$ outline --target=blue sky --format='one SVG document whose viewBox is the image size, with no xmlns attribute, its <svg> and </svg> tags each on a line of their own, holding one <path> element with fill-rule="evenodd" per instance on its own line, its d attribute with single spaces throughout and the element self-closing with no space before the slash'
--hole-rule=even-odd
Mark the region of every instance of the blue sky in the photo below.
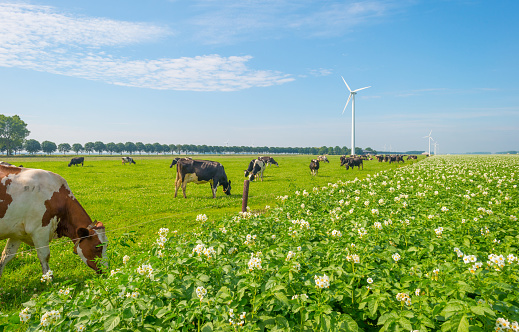
<svg viewBox="0 0 519 332">
<path fill-rule="evenodd" d="M 341 114 L 349 94 L 341 75 L 352 89 L 371 86 L 356 96 L 356 146 L 401 151 L 429 149 L 425 137 L 431 131 L 440 153 L 519 150 L 519 1 L 419 0 L 356 1 L 228 0 L 150 0 L 0 1 L 0 113 L 19 116 L 29 125 L 30 138 L 70 144 L 92 141 L 222 145 L 269 146 L 351 146 L 351 105 Z"/>
</svg>

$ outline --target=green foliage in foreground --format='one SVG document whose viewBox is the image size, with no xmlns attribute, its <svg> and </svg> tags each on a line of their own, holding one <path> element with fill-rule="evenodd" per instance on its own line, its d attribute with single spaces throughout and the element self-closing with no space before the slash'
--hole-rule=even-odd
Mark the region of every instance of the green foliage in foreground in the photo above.
<svg viewBox="0 0 519 332">
<path fill-rule="evenodd" d="M 112 331 L 236 331 L 315 331 L 319 330 L 368 331 L 470 331 L 492 331 L 500 324 L 516 329 L 519 318 L 518 265 L 519 236 L 517 175 L 519 170 L 519 160 L 513 157 L 434 157 L 415 165 L 380 173 L 361 180 L 341 181 L 279 197 L 280 205 L 261 214 L 248 213 L 221 219 L 208 219 L 196 232 L 181 234 L 173 230 L 157 229 L 156 241 L 147 250 L 122 258 L 122 249 L 132 238 L 131 234 L 116 239 L 110 252 L 111 270 L 107 277 L 90 279 L 85 286 L 72 282 L 50 283 L 46 292 L 25 303 L 26 309 L 22 315 L 27 321 L 20 324 L 18 312 L 6 323 L 11 328 L 62 331 L 81 330 Z"/>
</svg>

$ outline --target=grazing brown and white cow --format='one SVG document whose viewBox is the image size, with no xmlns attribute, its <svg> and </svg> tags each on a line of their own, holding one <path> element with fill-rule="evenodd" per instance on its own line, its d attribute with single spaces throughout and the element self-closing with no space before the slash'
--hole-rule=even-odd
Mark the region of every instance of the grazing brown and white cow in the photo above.
<svg viewBox="0 0 519 332">
<path fill-rule="evenodd" d="M 216 198 L 216 193 L 218 186 L 222 185 L 224 193 L 231 196 L 231 181 L 227 179 L 224 168 L 220 163 L 214 161 L 200 160 L 194 160 L 190 158 L 175 158 L 170 167 L 177 165 L 177 170 L 175 182 L 175 197 L 177 197 L 179 187 L 182 187 L 183 195 L 186 199 L 186 187 L 187 183 L 193 182 L 197 184 L 210 183 L 213 195 L 213 198 Z"/>
<path fill-rule="evenodd" d="M 135 164 L 137 163 L 133 160 L 133 158 L 131 157 L 122 157 L 122 165 L 125 165 L 127 163 L 131 165 L 132 163 Z"/>
<path fill-rule="evenodd" d="M 81 164 L 82 167 L 84 163 L 84 157 L 74 157 L 76 158 L 72 158 L 68 165 L 68 167 L 73 166 L 71 165 L 76 165 L 76 166 L 80 164 Z"/>
<path fill-rule="evenodd" d="M 0 276 L 8 260 L 9 261 L 13 258 L 22 242 L 35 247 L 44 275 L 49 271 L 49 263 L 50 252 L 49 243 L 53 238 L 67 236 L 74 242 L 74 250 L 89 267 L 100 273 L 101 271 L 97 258 L 106 259 L 106 248 L 107 238 L 105 234 L 105 228 L 102 223 L 94 223 L 72 193 L 65 179 L 54 173 L 43 170 L 0 165 L 0 239 L 8 239 L 0 261 Z"/>
<path fill-rule="evenodd" d="M 253 181 L 258 175 L 258 173 L 262 182 L 263 180 L 263 173 L 266 167 L 266 163 L 258 158 L 259 159 L 254 159 L 250 162 L 248 167 L 244 174 L 246 178 L 248 176 L 250 181 Z"/>
<path fill-rule="evenodd" d="M 310 167 L 311 175 L 314 176 L 318 174 L 319 164 L 319 160 L 317 159 L 313 159 L 312 161 L 311 159 Z"/>
</svg>

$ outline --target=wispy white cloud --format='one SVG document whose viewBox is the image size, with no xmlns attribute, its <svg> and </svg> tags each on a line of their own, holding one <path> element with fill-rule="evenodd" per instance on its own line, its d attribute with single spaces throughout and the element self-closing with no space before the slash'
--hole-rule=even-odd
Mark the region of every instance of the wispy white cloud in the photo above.
<svg viewBox="0 0 519 332">
<path fill-rule="evenodd" d="M 327 76 L 332 74 L 332 70 L 323 68 L 318 68 L 320 69 L 314 69 L 310 70 L 310 74 L 313 76 Z"/>
<path fill-rule="evenodd" d="M 110 51 L 132 44 L 154 42 L 171 35 L 170 29 L 152 24 L 118 21 L 102 18 L 81 17 L 59 12 L 53 7 L 13 3 L 0 3 L 0 67 L 15 67 L 106 82 L 118 85 L 156 89 L 203 91 L 228 91 L 282 84 L 293 80 L 292 76 L 273 71 L 249 69 L 246 65 L 252 56 L 237 56 L 223 57 L 217 54 L 173 59 L 139 60 L 124 58 L 113 55 Z"/>
<path fill-rule="evenodd" d="M 263 0 L 229 0 L 224 2 L 211 0 L 198 0 L 197 4 L 199 10 L 198 15 L 191 19 L 191 24 L 198 26 L 198 37 L 207 43 L 231 43 L 245 38 L 249 39 L 253 36 L 258 39 L 267 38 L 277 38 L 288 33 L 301 35 L 305 37 L 324 37 L 341 35 L 361 24 L 376 22 L 390 13 L 395 8 L 402 6 L 405 2 L 381 0 L 361 1 L 325 1 Z"/>
</svg>

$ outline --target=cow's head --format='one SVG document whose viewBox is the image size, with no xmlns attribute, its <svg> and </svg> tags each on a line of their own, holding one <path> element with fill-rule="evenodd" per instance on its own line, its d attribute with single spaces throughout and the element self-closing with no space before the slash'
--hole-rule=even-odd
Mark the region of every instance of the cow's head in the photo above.
<svg viewBox="0 0 519 332">
<path fill-rule="evenodd" d="M 108 264 L 106 258 L 107 238 L 105 234 L 105 228 L 101 222 L 95 222 L 86 228 L 78 228 L 76 232 L 78 238 L 76 244 L 75 250 L 77 253 L 85 263 L 99 274 L 103 271 L 99 265 L 103 264 L 104 268 L 108 268 Z"/>
<path fill-rule="evenodd" d="M 278 163 L 272 158 L 270 159 L 270 163 L 275 165 L 279 167 Z"/>
<path fill-rule="evenodd" d="M 227 184 L 228 185 L 222 185 L 223 189 L 223 192 L 228 195 L 231 195 L 231 180 L 229 180 Z"/>
<path fill-rule="evenodd" d="M 174 158 L 170 166 L 171 169 L 174 165 L 176 165 L 178 161 L 180 158 Z"/>
<path fill-rule="evenodd" d="M 250 173 L 249 177 L 249 181 L 254 181 L 255 177 L 255 174 L 254 173 Z"/>
<path fill-rule="evenodd" d="M 247 177 L 248 176 L 250 172 L 247 170 L 244 171 L 244 176 Z"/>
</svg>

